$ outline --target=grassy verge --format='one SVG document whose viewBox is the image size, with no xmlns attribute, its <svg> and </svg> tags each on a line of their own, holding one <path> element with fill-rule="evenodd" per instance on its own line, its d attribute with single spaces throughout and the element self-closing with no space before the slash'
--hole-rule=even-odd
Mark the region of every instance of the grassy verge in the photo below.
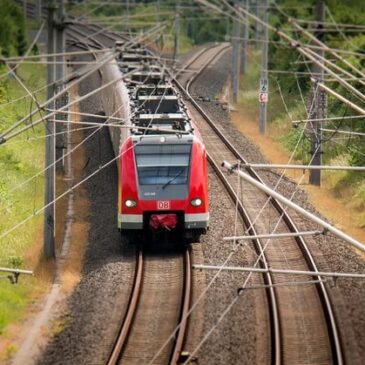
<svg viewBox="0 0 365 365">
<path fill-rule="evenodd" d="M 294 150 L 302 130 L 293 128 L 291 121 L 305 117 L 304 104 L 299 92 L 288 93 L 281 87 L 280 78 L 270 75 L 270 88 L 268 108 L 268 122 L 266 139 L 276 146 L 272 151 L 267 150 L 266 157 L 273 162 L 283 163 Z M 356 227 L 365 228 L 365 177 L 363 173 L 338 171 L 325 171 L 322 175 L 322 186 L 334 200 L 342 204 L 352 217 L 352 224 Z M 241 115 L 245 115 L 245 121 L 236 119 L 236 124 L 242 126 L 241 130 L 251 133 L 251 138 L 258 140 L 262 139 L 258 132 L 258 93 L 260 73 L 260 53 L 252 50 L 249 59 L 249 65 L 246 75 L 242 76 L 240 82 L 241 88 L 237 107 Z M 324 144 L 324 164 L 349 165 L 349 154 L 345 146 L 338 145 L 331 141 Z M 297 146 L 293 162 L 308 163 L 310 157 L 309 153 L 310 149 L 308 140 L 304 138 Z M 296 176 L 293 171 L 291 177 Z M 281 155 L 278 149 L 282 149 Z"/>
<path fill-rule="evenodd" d="M 31 215 L 38 209 L 43 206 L 44 198 L 43 181 L 44 175 L 42 174 L 21 187 L 22 182 L 44 169 L 44 128 L 42 124 L 38 126 L 0 146 L 0 209 L 1 213 L 0 232 L 4 233 Z M 35 269 L 39 261 L 39 256 L 42 241 L 43 215 L 39 214 L 25 224 L 0 239 L 0 266 Z M 22 311 L 29 302 L 34 299 L 41 289 L 40 280 L 21 276 L 18 285 L 13 285 L 4 277 L 0 282 L 0 337 L 6 336 L 8 325 L 14 322 L 22 316 Z M 14 103 L 8 103 L 26 94 L 25 90 L 13 79 L 8 79 L 3 85 L 0 97 L 0 118 L 2 131 L 13 124 L 32 109 L 34 105 L 28 98 L 19 100 Z M 44 66 L 36 65 L 21 65 L 16 72 L 30 90 L 35 90 L 46 84 L 45 71 Z M 44 101 L 45 96 L 44 91 L 36 94 L 39 101 Z"/>
</svg>

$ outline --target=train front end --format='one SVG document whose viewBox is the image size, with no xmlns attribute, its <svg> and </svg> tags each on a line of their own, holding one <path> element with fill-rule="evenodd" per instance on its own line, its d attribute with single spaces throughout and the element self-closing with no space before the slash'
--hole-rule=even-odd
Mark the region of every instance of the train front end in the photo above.
<svg viewBox="0 0 365 365">
<path fill-rule="evenodd" d="M 191 241 L 198 241 L 201 234 L 207 231 L 209 224 L 209 210 L 206 153 L 203 145 L 199 139 L 192 135 L 156 135 L 134 136 L 127 139 L 121 147 L 120 168 L 118 227 L 123 234 L 140 233 L 150 233 L 154 235 L 169 232 L 175 233 Z"/>
</svg>

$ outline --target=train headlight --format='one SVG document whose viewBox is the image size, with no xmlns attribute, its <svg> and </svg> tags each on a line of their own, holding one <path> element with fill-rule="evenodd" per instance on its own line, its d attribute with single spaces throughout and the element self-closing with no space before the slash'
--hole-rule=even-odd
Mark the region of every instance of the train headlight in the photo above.
<svg viewBox="0 0 365 365">
<path fill-rule="evenodd" d="M 199 198 L 196 198 L 191 200 L 191 205 L 195 207 L 197 207 L 201 206 L 202 202 L 203 201 Z"/>
<path fill-rule="evenodd" d="M 136 201 L 129 199 L 125 201 L 125 206 L 129 208 L 135 207 L 137 205 Z"/>
</svg>

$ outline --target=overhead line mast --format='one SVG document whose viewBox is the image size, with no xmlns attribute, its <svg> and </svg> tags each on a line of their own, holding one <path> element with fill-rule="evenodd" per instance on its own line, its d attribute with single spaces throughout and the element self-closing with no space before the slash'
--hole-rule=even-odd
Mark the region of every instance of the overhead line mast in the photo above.
<svg viewBox="0 0 365 365">
<path fill-rule="evenodd" d="M 318 121 L 306 124 L 309 134 L 311 142 L 311 148 L 310 155 L 313 156 L 310 163 L 311 166 L 322 166 L 322 160 L 323 147 L 322 142 L 322 131 L 321 129 L 323 120 L 326 116 L 327 100 L 325 91 L 318 87 L 316 82 L 312 87 L 311 94 L 309 100 L 309 105 L 313 105 L 313 108 L 308 108 L 309 112 L 309 119 L 319 119 Z M 323 43 L 324 38 L 324 34 L 321 30 L 325 15 L 324 0 L 317 0 L 316 7 L 316 17 L 318 22 L 316 38 L 320 39 Z M 321 169 L 311 169 L 309 175 L 309 181 L 311 185 L 321 186 Z M 317 82 L 324 83 L 324 72 L 323 68 L 314 63 L 313 68 L 314 77 Z M 323 59 L 325 55 L 324 50 L 317 50 L 316 53 Z"/>
<path fill-rule="evenodd" d="M 262 27 L 262 36 L 261 36 L 263 40 L 262 44 L 261 61 L 261 70 L 260 87 L 259 100 L 260 104 L 259 109 L 259 127 L 261 135 L 266 133 L 267 119 L 267 113 L 268 91 L 269 87 L 268 72 L 268 41 L 269 37 L 268 32 L 268 27 Z M 268 6 L 269 8 L 268 0 L 261 0 L 263 7 L 261 11 L 262 13 L 262 18 L 263 22 L 268 23 Z M 246 19 L 249 17 L 246 13 Z"/>
<path fill-rule="evenodd" d="M 48 258 L 53 258 L 55 255 L 55 250 L 54 246 L 55 240 L 55 206 L 54 202 L 55 192 L 55 168 L 54 164 L 55 158 L 55 124 L 52 117 L 47 119 L 46 126 L 45 157 L 45 167 L 52 166 L 45 171 L 45 205 L 46 207 L 44 213 L 44 255 Z M 47 22 L 48 32 L 48 54 L 55 54 L 55 40 L 54 21 L 55 5 L 54 0 L 48 0 L 48 18 Z M 47 91 L 47 99 L 50 100 L 54 97 L 54 87 L 55 73 L 54 56 L 48 56 L 47 75 L 47 82 L 48 86 Z M 51 101 L 48 105 L 54 110 L 54 101 Z"/>
</svg>

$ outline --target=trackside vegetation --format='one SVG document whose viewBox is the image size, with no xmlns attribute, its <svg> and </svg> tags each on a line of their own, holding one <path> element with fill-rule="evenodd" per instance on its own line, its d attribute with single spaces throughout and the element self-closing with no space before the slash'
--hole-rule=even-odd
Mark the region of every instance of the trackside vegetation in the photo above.
<svg viewBox="0 0 365 365">
<path fill-rule="evenodd" d="M 295 150 L 295 160 L 305 164 L 309 162 L 311 155 L 310 142 L 306 134 L 296 148 L 299 137 L 303 131 L 303 124 L 294 129 L 290 121 L 307 118 L 306 109 L 309 105 L 309 93 L 311 86 L 308 73 L 311 69 L 311 63 L 306 63 L 304 58 L 291 47 L 284 44 L 276 43 L 282 41 L 277 35 L 271 34 L 269 50 L 269 70 L 274 71 L 269 74 L 270 90 L 268 108 L 268 120 L 271 136 L 277 141 L 290 153 Z M 322 174 L 322 182 L 324 187 L 330 190 L 335 198 L 340 200 L 349 208 L 356 212 L 357 219 L 353 224 L 358 227 L 365 227 L 365 174 L 357 172 L 327 171 Z M 364 137 L 350 136 L 334 132 L 323 134 L 323 164 L 365 166 L 365 148 Z M 278 2 L 281 12 L 273 8 L 270 12 L 270 20 L 272 24 L 303 43 L 308 43 L 308 39 L 298 33 L 292 31 L 292 27 L 288 24 L 288 16 L 294 19 L 315 20 L 314 7 L 316 1 L 282 0 Z M 249 67 L 247 73 L 241 79 L 241 85 L 240 104 L 253 118 L 257 118 L 258 103 L 257 99 L 261 57 L 260 44 L 251 42 L 248 59 Z M 365 25 L 365 3 L 354 0 L 343 1 L 337 0 L 327 0 L 326 5 L 326 22 L 332 22 Z M 365 54 L 365 35 L 363 30 L 358 32 L 328 32 L 325 36 L 326 44 L 331 47 Z M 349 130 L 365 133 L 365 124 L 363 119 L 351 120 L 341 119 L 334 122 L 326 122 L 325 128 L 336 130 Z M 333 97 L 328 95 L 327 117 L 343 117 L 359 114 Z M 327 81 L 327 85 L 359 106 L 364 107 L 364 104 L 336 82 Z M 344 54 L 344 58 L 365 73 L 365 58 Z M 350 72 L 353 70 L 338 61 L 338 65 Z M 363 91 L 363 86 L 355 82 L 351 84 Z M 251 37 L 255 37 L 255 29 L 251 27 Z"/>
<path fill-rule="evenodd" d="M 43 174 L 23 185 L 24 181 L 43 170 L 44 164 L 44 127 L 40 125 L 0 146 L 0 235 L 6 235 L 0 239 L 0 267 L 27 268 L 35 269 L 38 262 L 40 250 L 37 248 L 42 241 L 43 215 L 33 217 L 29 222 L 10 233 L 5 234 L 20 222 L 33 214 L 38 209 L 43 206 L 44 197 L 43 184 Z M 17 285 L 12 285 L 6 275 L 0 274 L 0 340 L 8 336 L 7 326 L 20 318 L 26 305 L 35 297 L 39 289 L 39 281 L 29 277 L 21 276 Z M 28 97 L 24 97 L 27 93 L 5 65 L 0 65 L 0 132 L 4 131 L 28 113 L 36 106 Z M 26 23 L 21 10 L 12 0 L 0 0 L 0 52 L 2 57 L 7 57 L 23 55 L 28 47 L 26 31 Z M 37 90 L 46 84 L 45 66 L 41 65 L 23 63 L 15 71 L 18 76 L 30 90 Z M 0 355 L 0 362 L 15 351 L 11 343 L 5 347 Z M 36 98 L 41 102 L 45 100 L 45 90 L 41 90 L 35 93 Z"/>
</svg>

